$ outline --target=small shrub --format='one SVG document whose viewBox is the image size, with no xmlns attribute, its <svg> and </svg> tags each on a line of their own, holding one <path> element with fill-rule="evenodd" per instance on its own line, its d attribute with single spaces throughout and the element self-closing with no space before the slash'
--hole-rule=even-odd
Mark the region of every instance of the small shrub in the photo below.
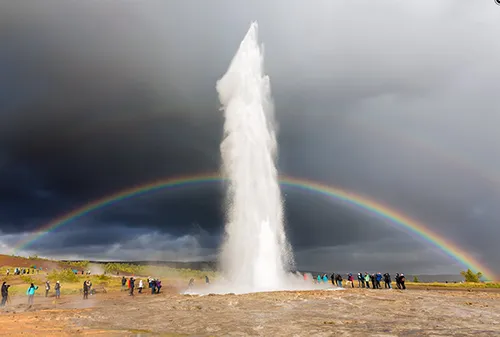
<svg viewBox="0 0 500 337">
<path fill-rule="evenodd" d="M 464 278 L 466 283 L 467 282 L 473 283 L 477 283 L 481 282 L 482 273 L 480 272 L 475 273 L 470 269 L 466 270 L 468 271 L 461 271 L 460 275 L 461 274 Z"/>
<path fill-rule="evenodd" d="M 31 276 L 27 275 L 21 275 L 21 280 L 25 283 L 30 284 L 35 282 L 33 278 Z"/>
<path fill-rule="evenodd" d="M 110 276 L 104 275 L 98 275 L 94 276 L 95 279 L 99 281 L 108 281 L 112 278 Z"/>
<path fill-rule="evenodd" d="M 78 282 L 79 280 L 78 278 L 71 269 L 64 269 L 59 271 L 55 270 L 51 271 L 49 275 L 48 276 L 49 280 L 53 281 L 57 281 L 69 283 Z"/>
<path fill-rule="evenodd" d="M 420 282 L 417 276 L 414 276 L 413 281 L 415 283 L 419 283 Z"/>
<path fill-rule="evenodd" d="M 90 262 L 86 260 L 84 261 L 76 261 L 68 263 L 75 267 L 80 268 L 87 268 L 89 266 Z"/>
<path fill-rule="evenodd" d="M 117 272 L 127 273 L 132 274 L 139 274 L 144 270 L 144 266 L 137 265 L 133 264 L 119 263 L 106 263 L 104 267 L 105 272 L 114 274 Z"/>
</svg>

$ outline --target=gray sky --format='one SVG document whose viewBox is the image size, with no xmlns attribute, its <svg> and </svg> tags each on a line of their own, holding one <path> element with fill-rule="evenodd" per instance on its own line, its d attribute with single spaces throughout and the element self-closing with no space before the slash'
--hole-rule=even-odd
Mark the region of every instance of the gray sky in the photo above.
<svg viewBox="0 0 500 337">
<path fill-rule="evenodd" d="M 220 164 L 219 149 L 223 123 L 214 83 L 224 73 L 251 21 L 258 20 L 260 37 L 265 46 L 265 68 L 270 77 L 279 125 L 280 172 L 344 188 L 385 204 L 421 222 L 500 274 L 498 253 L 500 184 L 498 89 L 500 49 L 500 8 L 492 0 L 464 1 L 272 1 L 143 1 L 104 2 L 16 1 L 0 3 L 0 212 L 0 249 L 7 252 L 22 235 L 83 204 L 123 188 L 161 178 L 217 170 Z M 158 193 L 119 204 L 83 218 L 39 240 L 29 249 L 42 255 L 123 258 L 191 259 L 215 256 L 223 226 L 221 188 L 210 186 Z M 355 269 L 440 273 L 453 273 L 463 268 L 433 246 L 377 218 L 323 197 L 286 189 L 287 228 L 300 268 L 349 271 Z"/>
</svg>

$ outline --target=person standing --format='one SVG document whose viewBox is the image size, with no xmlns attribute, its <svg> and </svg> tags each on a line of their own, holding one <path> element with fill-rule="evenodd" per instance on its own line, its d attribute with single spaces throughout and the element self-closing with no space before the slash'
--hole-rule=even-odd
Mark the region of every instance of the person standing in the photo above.
<svg viewBox="0 0 500 337">
<path fill-rule="evenodd" d="M 371 278 L 369 273 L 367 272 L 366 271 L 364 277 L 365 283 L 365 287 L 369 289 L 370 287 L 370 280 Z"/>
<path fill-rule="evenodd" d="M 400 284 L 402 289 L 405 290 L 406 290 L 405 281 L 405 277 L 403 273 L 400 276 Z"/>
<path fill-rule="evenodd" d="M 376 275 L 376 277 L 377 289 L 381 289 L 381 285 L 382 275 L 379 271 Z"/>
<path fill-rule="evenodd" d="M 130 291 L 129 295 L 132 296 L 134 296 L 135 280 L 133 277 L 130 277 L 129 284 Z"/>
<path fill-rule="evenodd" d="M 396 284 L 398 289 L 401 289 L 400 278 L 400 274 L 398 273 L 396 273 L 395 280 L 396 280 Z"/>
<path fill-rule="evenodd" d="M 55 293 L 56 299 L 60 299 L 60 283 L 58 280 L 55 285 Z"/>
<path fill-rule="evenodd" d="M 352 273 L 349 273 L 348 276 L 348 280 L 351 284 L 351 287 L 354 288 L 354 279 Z"/>
<path fill-rule="evenodd" d="M 35 293 L 38 288 L 38 286 L 35 286 L 32 282 L 31 284 L 27 291 L 28 299 L 28 303 L 30 306 L 33 305 L 34 301 L 34 297 Z"/>
<path fill-rule="evenodd" d="M 10 286 L 11 285 L 7 285 L 6 282 L 3 282 L 1 288 L 1 294 L 2 298 L 0 306 L 2 307 L 5 306 L 6 303 L 8 298 L 8 290 Z"/>
<path fill-rule="evenodd" d="M 48 294 L 50 290 L 50 283 L 47 279 L 46 284 L 45 291 L 46 289 L 45 297 L 48 297 Z"/>
<path fill-rule="evenodd" d="M 385 288 L 388 289 L 392 289 L 391 280 L 390 274 L 389 273 L 385 273 L 384 276 Z"/>
<path fill-rule="evenodd" d="M 328 282 L 328 278 L 327 274 L 324 274 L 323 277 L 323 283 L 327 284 Z"/>
<path fill-rule="evenodd" d="M 122 289 L 121 289 L 122 291 L 126 290 L 126 286 L 127 280 L 124 275 L 122 278 Z"/>
<path fill-rule="evenodd" d="M 143 281 L 141 278 L 139 281 L 139 285 L 138 289 L 139 287 L 138 293 L 142 293 L 143 285 Z"/>
<path fill-rule="evenodd" d="M 364 288 L 364 279 L 362 273 L 358 273 L 357 276 L 358 284 L 358 288 Z"/>
<path fill-rule="evenodd" d="M 83 286 L 83 300 L 88 299 L 89 289 L 89 283 L 86 281 L 84 281 Z"/>
<path fill-rule="evenodd" d="M 341 274 L 337 274 L 336 276 L 337 286 L 341 288 L 343 287 L 342 284 L 343 279 L 342 278 Z"/>
<path fill-rule="evenodd" d="M 156 281 L 155 279 L 151 279 L 150 286 L 151 290 L 151 294 L 155 294 L 156 290 Z"/>
</svg>

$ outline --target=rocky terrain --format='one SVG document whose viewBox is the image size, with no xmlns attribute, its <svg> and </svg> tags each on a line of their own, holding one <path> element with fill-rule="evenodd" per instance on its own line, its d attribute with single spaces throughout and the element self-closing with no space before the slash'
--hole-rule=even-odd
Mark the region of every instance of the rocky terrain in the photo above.
<svg viewBox="0 0 500 337">
<path fill-rule="evenodd" d="M 443 336 L 500 336 L 500 292 L 493 288 L 488 291 L 460 289 L 438 289 L 380 290 L 354 289 L 319 291 L 262 293 L 243 295 L 218 295 L 198 296 L 180 295 L 176 289 L 170 288 L 160 295 L 140 294 L 130 298 L 124 291 L 93 295 L 87 302 L 76 295 L 65 296 L 57 302 L 53 297 L 36 297 L 34 307 L 28 308 L 26 296 L 14 296 L 6 308 L 0 311 L 0 324 L 2 335 L 17 336 L 239 336 Z"/>
</svg>

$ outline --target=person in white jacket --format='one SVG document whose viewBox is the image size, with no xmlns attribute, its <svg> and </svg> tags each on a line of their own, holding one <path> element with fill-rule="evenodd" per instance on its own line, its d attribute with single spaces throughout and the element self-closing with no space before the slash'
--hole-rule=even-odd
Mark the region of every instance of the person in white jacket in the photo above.
<svg viewBox="0 0 500 337">
<path fill-rule="evenodd" d="M 138 293 L 142 293 L 143 286 L 143 282 L 141 278 L 139 281 L 139 287 L 138 285 L 139 290 Z"/>
</svg>

